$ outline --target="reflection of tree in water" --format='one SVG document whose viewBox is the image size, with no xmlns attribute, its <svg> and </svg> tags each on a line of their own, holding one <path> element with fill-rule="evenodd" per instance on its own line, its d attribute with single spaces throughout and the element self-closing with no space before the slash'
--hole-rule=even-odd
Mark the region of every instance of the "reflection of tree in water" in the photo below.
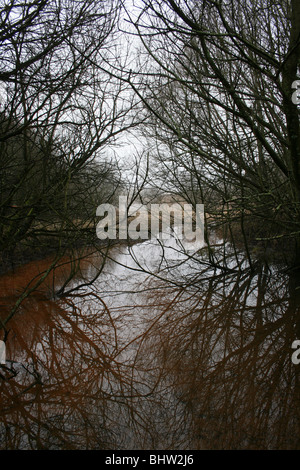
<svg viewBox="0 0 300 470">
<path fill-rule="evenodd" d="M 214 276 L 182 288 L 151 280 L 137 302 L 127 303 L 103 300 L 92 285 L 87 292 L 68 297 L 61 301 L 31 300 L 30 309 L 14 317 L 10 323 L 7 358 L 13 360 L 0 370 L 1 406 L 0 444 L 2 449 L 32 448 L 67 449 L 168 449 L 299 448 L 299 400 L 298 367 L 291 362 L 291 343 L 300 336 L 299 291 L 296 278 L 269 277 L 266 269 L 254 275 L 244 274 L 221 277 Z M 131 330 L 139 317 L 141 329 Z"/>
<path fill-rule="evenodd" d="M 165 375 L 175 395 L 173 410 L 175 414 L 179 403 L 183 406 L 184 419 L 191 422 L 186 439 L 188 448 L 225 449 L 266 448 L 299 448 L 299 415 L 300 411 L 299 390 L 299 369 L 291 361 L 291 344 L 300 334 L 300 292 L 295 277 L 287 281 L 280 278 L 268 277 L 267 272 L 263 270 L 254 276 L 244 275 L 229 279 L 225 278 L 209 280 L 176 294 L 176 302 L 170 302 L 144 347 L 157 352 L 156 365 L 161 375 Z M 144 349 L 139 356 L 145 358 L 146 354 Z"/>
<path fill-rule="evenodd" d="M 81 298 L 77 298 L 76 306 L 70 297 L 67 301 L 70 310 L 66 310 L 53 302 L 38 303 L 36 310 L 32 304 L 32 311 L 27 313 L 23 320 L 21 315 L 11 325 L 10 335 L 14 335 L 15 341 L 10 343 L 14 348 L 7 349 L 9 357 L 17 357 L 19 362 L 13 362 L 1 370 L 1 407 L 2 411 L 1 440 L 1 448 L 68 448 L 108 448 L 114 440 L 111 414 L 111 403 L 118 400 L 116 390 L 121 395 L 123 385 L 119 365 L 115 359 L 116 343 L 113 336 L 109 336 L 107 325 L 111 321 L 104 308 L 95 312 L 85 309 L 83 316 L 80 309 Z"/>
</svg>

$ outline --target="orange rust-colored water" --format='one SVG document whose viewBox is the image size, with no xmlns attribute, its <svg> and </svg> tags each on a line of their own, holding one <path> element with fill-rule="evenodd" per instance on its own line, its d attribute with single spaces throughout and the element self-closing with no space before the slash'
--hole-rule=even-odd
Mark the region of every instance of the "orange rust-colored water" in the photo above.
<svg viewBox="0 0 300 470">
<path fill-rule="evenodd" d="M 300 449 L 300 411 L 299 366 L 291 362 L 292 342 L 300 337 L 300 298 L 299 279 L 280 276 L 268 276 L 266 270 L 251 276 L 245 275 L 229 278 L 202 278 L 197 282 L 170 284 L 157 276 L 152 278 L 127 267 L 129 252 L 125 249 L 116 252 L 116 264 L 109 262 L 96 282 L 61 299 L 54 296 L 56 289 L 67 279 L 74 264 L 66 256 L 40 285 L 24 299 L 6 326 L 7 341 L 6 366 L 0 366 L 0 449 L 197 449 Z M 28 263 L 0 277 L 1 320 L 5 319 L 26 287 L 39 279 L 51 264 L 51 257 L 43 260 Z M 102 267 L 102 256 L 91 254 L 80 263 L 77 282 L 85 277 L 91 266 L 97 271 Z M 152 249 L 143 253 L 148 260 L 156 255 Z"/>
</svg>

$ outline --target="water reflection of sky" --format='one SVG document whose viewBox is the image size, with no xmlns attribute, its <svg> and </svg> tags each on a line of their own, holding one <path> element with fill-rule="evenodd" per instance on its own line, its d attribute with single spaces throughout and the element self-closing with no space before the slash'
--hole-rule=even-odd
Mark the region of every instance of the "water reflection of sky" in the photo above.
<svg viewBox="0 0 300 470">
<path fill-rule="evenodd" d="M 131 246 L 113 247 L 100 275 L 92 284 L 61 298 L 33 297 L 10 322 L 7 368 L 1 368 L 1 417 L 0 436 L 1 448 L 178 449 L 257 449 L 299 448 L 299 369 L 291 361 L 291 343 L 300 336 L 299 299 L 300 293 L 298 277 L 272 273 L 264 266 L 253 274 L 232 272 L 225 274 L 199 261 L 198 247 L 190 246 L 184 253 L 174 238 L 165 244 L 152 240 Z M 69 284 L 69 288 L 93 278 L 102 264 L 102 257 L 95 253 L 84 267 L 81 277 Z"/>
</svg>

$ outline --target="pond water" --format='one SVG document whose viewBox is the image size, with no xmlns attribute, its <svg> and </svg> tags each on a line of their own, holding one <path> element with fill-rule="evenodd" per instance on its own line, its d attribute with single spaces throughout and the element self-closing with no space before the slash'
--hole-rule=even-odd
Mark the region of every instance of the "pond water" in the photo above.
<svg viewBox="0 0 300 470">
<path fill-rule="evenodd" d="M 300 338 L 300 278 L 281 274 L 262 265 L 255 273 L 230 270 L 224 274 L 221 270 L 211 268 L 205 256 L 196 251 L 200 248 L 189 243 L 184 251 L 176 239 L 164 243 L 151 240 L 131 246 L 115 246 L 107 252 L 91 252 L 80 264 L 80 273 L 65 286 L 66 295 L 54 296 L 68 276 L 70 265 L 67 261 L 25 298 L 6 325 L 6 364 L 0 367 L 0 449 L 148 449 L 152 450 L 229 449 L 300 449 L 300 409 L 299 366 L 292 361 L 292 342 Z M 28 264 L 0 277 L 2 322 L 31 278 L 45 271 L 50 261 L 44 260 Z"/>
</svg>

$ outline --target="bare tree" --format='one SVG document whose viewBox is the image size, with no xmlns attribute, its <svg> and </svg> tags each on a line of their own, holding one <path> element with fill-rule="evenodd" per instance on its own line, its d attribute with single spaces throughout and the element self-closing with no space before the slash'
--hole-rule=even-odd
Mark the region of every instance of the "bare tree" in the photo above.
<svg viewBox="0 0 300 470">
<path fill-rule="evenodd" d="M 97 243 L 95 228 L 96 207 L 104 200 L 109 203 L 116 195 L 121 183 L 121 174 L 117 162 L 112 159 L 109 146 L 114 145 L 122 131 L 133 126 L 133 119 L 130 115 L 133 103 L 127 90 L 128 84 L 113 77 L 109 70 L 109 64 L 119 57 L 118 40 L 116 35 L 120 8 L 120 3 L 116 1 L 98 2 L 91 0 L 72 1 L 44 0 L 18 2 L 11 0 L 1 3 L 0 16 L 0 100 L 0 180 L 1 184 L 0 207 L 1 251 L 2 271 L 11 266 L 11 262 L 20 263 L 32 258 L 54 252 L 54 261 L 31 286 L 22 293 L 8 318 L 17 310 L 20 304 L 43 280 L 66 253 L 82 257 L 74 252 L 79 246 Z"/>
<path fill-rule="evenodd" d="M 244 246 L 251 266 L 255 254 L 273 251 L 271 258 L 280 250 L 284 261 L 297 268 L 300 261 L 299 227 L 300 179 L 299 157 L 300 143 L 299 111 L 292 99 L 294 81 L 299 78 L 300 34 L 300 4 L 295 0 L 286 0 L 276 3 L 266 0 L 247 2 L 243 0 L 165 1 L 144 0 L 137 14 L 129 17 L 144 48 L 139 57 L 144 68 L 130 73 L 129 80 L 149 116 L 149 127 L 144 131 L 158 143 L 158 159 L 179 192 L 185 191 L 185 196 L 204 201 L 208 215 L 223 228 L 223 235 L 227 233 L 236 246 Z"/>
</svg>

